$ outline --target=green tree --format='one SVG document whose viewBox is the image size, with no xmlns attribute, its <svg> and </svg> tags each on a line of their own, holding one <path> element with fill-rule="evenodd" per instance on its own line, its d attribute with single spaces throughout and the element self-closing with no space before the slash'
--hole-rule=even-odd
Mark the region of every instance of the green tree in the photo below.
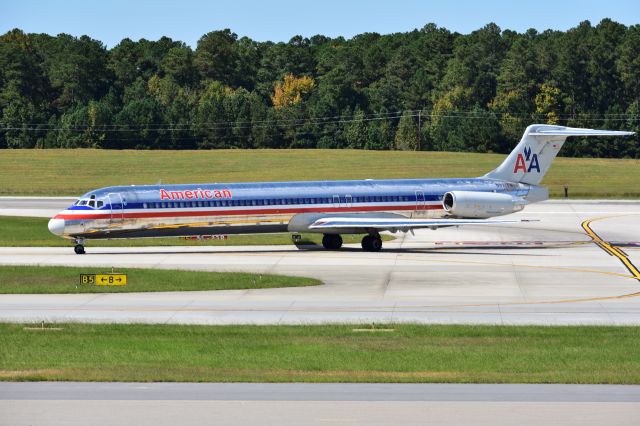
<svg viewBox="0 0 640 426">
<path fill-rule="evenodd" d="M 33 129 L 37 129 L 37 124 L 40 118 L 34 105 L 26 99 L 18 99 L 5 106 L 3 110 L 2 122 L 5 127 L 3 146 L 9 148 L 33 148 L 37 146 L 37 139 L 35 138 Z"/>
<path fill-rule="evenodd" d="M 458 34 L 430 23 L 418 30 L 391 34 L 363 33 L 352 37 L 294 36 L 287 42 L 259 42 L 246 37 L 239 38 L 228 29 L 203 35 L 195 51 L 182 42 L 163 37 L 156 41 L 124 39 L 109 51 L 102 43 L 85 36 L 26 34 L 17 28 L 0 36 L 0 148 L 25 147 L 90 146 L 110 148 L 145 148 L 308 147 L 390 149 L 398 142 L 403 149 L 509 151 L 528 123 L 539 121 L 594 128 L 635 128 L 640 100 L 640 26 L 626 27 L 607 18 L 594 27 L 588 20 L 569 30 L 519 33 L 490 24 L 469 34 Z M 613 141 L 576 141 L 563 149 L 563 155 L 600 156 L 637 156 L 639 136 Z M 275 86 L 284 90 L 287 74 L 314 84 L 310 90 L 290 90 L 280 103 L 271 100 Z M 425 112 L 414 138 L 405 128 L 416 127 L 415 111 Z M 376 117 L 368 122 L 361 117 Z"/>
<path fill-rule="evenodd" d="M 370 122 L 367 128 L 367 140 L 364 148 L 371 150 L 389 150 L 393 148 L 394 144 L 394 134 L 393 129 L 389 120 L 379 120 Z"/>
<path fill-rule="evenodd" d="M 507 48 L 507 43 L 502 39 L 500 27 L 492 23 L 479 30 L 472 32 L 469 36 L 457 37 L 454 42 L 453 58 L 447 63 L 446 72 L 441 83 L 441 91 L 448 91 L 455 87 L 470 88 L 475 102 L 482 106 L 487 105 L 495 96 L 497 84 L 497 76 Z"/>
<path fill-rule="evenodd" d="M 235 86 L 238 80 L 235 70 L 238 54 L 236 48 L 237 35 L 228 29 L 217 31 L 210 32 L 201 37 L 197 44 L 195 56 L 195 63 L 203 78 L 219 81 L 228 86 Z"/>
<path fill-rule="evenodd" d="M 84 36 L 77 39 L 69 35 L 61 34 L 54 41 L 44 58 L 44 66 L 52 88 L 57 92 L 57 96 L 53 103 L 57 108 L 62 109 L 80 104 L 87 104 L 90 100 L 100 98 L 106 94 L 110 82 L 106 71 L 107 55 L 106 49 L 102 43 Z"/>
<path fill-rule="evenodd" d="M 532 119 L 532 112 L 535 108 L 534 99 L 538 89 L 539 74 L 537 53 L 534 47 L 534 41 L 537 34 L 534 30 L 530 30 L 523 36 L 517 36 L 508 51 L 502 64 L 497 79 L 497 88 L 496 95 L 489 105 L 490 109 L 500 117 L 501 132 L 508 145 L 501 147 L 500 151 L 507 151 L 511 145 L 509 141 L 517 140 Z"/>
<path fill-rule="evenodd" d="M 162 68 L 161 68 L 165 75 L 172 77 L 180 86 L 192 86 L 197 82 L 198 74 L 194 64 L 194 56 L 192 50 L 186 46 L 172 47 L 163 58 L 162 61 Z"/>
<path fill-rule="evenodd" d="M 418 129 L 413 116 L 410 114 L 404 113 L 401 118 L 395 135 L 394 144 L 396 150 L 410 151 L 417 150 L 419 146 L 418 143 Z"/>
<path fill-rule="evenodd" d="M 592 101 L 588 69 L 591 53 L 593 28 L 589 21 L 582 21 L 577 28 L 572 28 L 560 37 L 555 47 L 557 51 L 557 62 L 551 72 L 551 78 L 556 84 L 558 89 L 567 96 L 564 103 L 566 113 L 575 114 L 588 111 Z"/>
<path fill-rule="evenodd" d="M 361 149 L 365 146 L 367 139 L 367 124 L 365 120 L 365 116 L 363 111 L 357 108 L 350 122 L 345 125 L 345 133 L 344 138 L 348 148 Z"/>
<path fill-rule="evenodd" d="M 626 26 L 614 22 L 609 19 L 603 19 L 596 27 L 591 38 L 591 42 L 590 59 L 587 68 L 589 76 L 589 84 L 591 91 L 592 104 L 588 106 L 595 112 L 606 112 L 612 107 L 611 99 L 620 99 L 622 92 L 621 78 L 616 65 L 618 61 L 620 51 L 616 48 L 623 42 L 626 31 Z"/>
<path fill-rule="evenodd" d="M 230 93 L 230 89 L 226 87 L 220 82 L 211 80 L 207 80 L 203 82 L 203 89 L 197 103 L 195 116 L 196 136 L 198 136 L 198 148 L 223 148 L 226 136 L 226 126 L 223 102 L 225 97 Z"/>
<path fill-rule="evenodd" d="M 163 124 L 162 107 L 152 98 L 146 95 L 145 97 L 127 102 L 114 118 L 115 123 L 122 132 L 120 137 L 109 141 L 108 148 L 124 149 L 128 148 L 141 149 L 159 149 L 168 147 L 163 142 L 162 131 L 157 128 Z"/>
<path fill-rule="evenodd" d="M 640 100 L 640 25 L 634 25 L 629 28 L 623 40 L 617 48 L 619 53 L 616 65 L 623 85 L 623 93 L 625 98 L 629 104 Z"/>
</svg>

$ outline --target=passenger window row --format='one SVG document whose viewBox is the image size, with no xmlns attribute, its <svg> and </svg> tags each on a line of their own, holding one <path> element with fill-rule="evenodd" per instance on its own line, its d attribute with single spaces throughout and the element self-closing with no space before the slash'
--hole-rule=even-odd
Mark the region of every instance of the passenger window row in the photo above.
<svg viewBox="0 0 640 426">
<path fill-rule="evenodd" d="M 183 202 L 161 202 L 143 203 L 143 208 L 149 208 L 153 209 L 164 208 L 186 208 L 209 207 L 225 207 L 230 206 L 234 207 L 253 206 L 297 205 L 312 204 L 334 204 L 334 199 L 322 197 L 320 198 L 298 198 L 276 199 L 242 200 L 193 201 Z M 351 203 L 390 202 L 404 202 L 413 201 L 407 196 L 357 196 L 352 198 L 340 197 L 340 204 Z"/>
</svg>

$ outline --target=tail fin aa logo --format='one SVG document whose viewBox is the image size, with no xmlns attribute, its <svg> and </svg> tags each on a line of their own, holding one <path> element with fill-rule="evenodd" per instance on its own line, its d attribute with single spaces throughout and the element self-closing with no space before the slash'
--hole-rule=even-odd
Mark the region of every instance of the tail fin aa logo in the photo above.
<svg viewBox="0 0 640 426">
<path fill-rule="evenodd" d="M 540 174 L 540 168 L 538 160 L 537 154 L 533 153 L 530 147 L 526 146 L 523 151 L 523 153 L 518 153 L 516 160 L 513 173 L 517 173 L 521 171 L 525 173 L 528 173 L 534 170 Z"/>
</svg>

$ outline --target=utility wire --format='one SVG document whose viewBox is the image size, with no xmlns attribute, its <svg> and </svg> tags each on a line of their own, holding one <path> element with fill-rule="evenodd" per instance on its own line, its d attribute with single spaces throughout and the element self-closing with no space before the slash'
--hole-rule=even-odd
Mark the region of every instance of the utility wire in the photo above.
<svg viewBox="0 0 640 426">
<path fill-rule="evenodd" d="M 361 118 L 356 118 L 353 114 L 350 119 L 342 116 L 316 117 L 280 120 L 267 120 L 214 122 L 197 124 L 187 123 L 151 123 L 139 126 L 121 125 L 116 124 L 92 126 L 87 124 L 70 127 L 56 127 L 47 123 L 30 123 L 19 126 L 2 126 L 0 130 L 36 131 L 103 132 L 128 132 L 151 131 L 176 132 L 219 130 L 235 130 L 269 128 L 293 128 L 311 125 L 311 126 L 387 120 L 397 120 L 403 117 L 420 117 L 425 119 L 444 118 L 485 120 L 489 117 L 497 118 L 502 117 L 544 119 L 546 115 L 538 113 L 517 113 L 481 111 L 458 111 L 445 114 L 422 113 L 426 110 L 408 110 L 365 115 Z M 559 114 L 555 116 L 564 121 L 571 120 L 586 122 L 626 122 L 640 119 L 640 115 L 636 114 L 580 114 L 576 115 L 564 114 Z"/>
</svg>

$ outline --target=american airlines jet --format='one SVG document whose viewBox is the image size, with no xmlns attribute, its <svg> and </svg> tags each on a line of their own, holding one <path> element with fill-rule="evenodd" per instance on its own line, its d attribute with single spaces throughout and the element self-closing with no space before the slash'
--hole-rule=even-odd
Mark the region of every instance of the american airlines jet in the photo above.
<svg viewBox="0 0 640 426">
<path fill-rule="evenodd" d="M 506 223 L 514 220 L 486 220 L 495 217 L 520 211 L 528 204 L 548 199 L 548 189 L 539 184 L 568 136 L 628 136 L 634 132 L 597 130 L 535 124 L 528 127 L 518 145 L 496 169 L 479 178 L 366 180 L 209 184 L 117 186 L 98 189 L 87 193 L 49 221 L 48 228 L 52 233 L 74 241 L 76 254 L 83 254 L 85 241 L 99 239 L 164 237 L 168 236 L 206 238 L 218 235 L 251 233 L 302 232 L 323 233 L 322 243 L 327 250 L 338 250 L 342 245 L 342 234 L 363 234 L 362 248 L 367 251 L 379 251 L 382 247 L 381 231 L 404 232 L 419 228 Z"/>
</svg>

